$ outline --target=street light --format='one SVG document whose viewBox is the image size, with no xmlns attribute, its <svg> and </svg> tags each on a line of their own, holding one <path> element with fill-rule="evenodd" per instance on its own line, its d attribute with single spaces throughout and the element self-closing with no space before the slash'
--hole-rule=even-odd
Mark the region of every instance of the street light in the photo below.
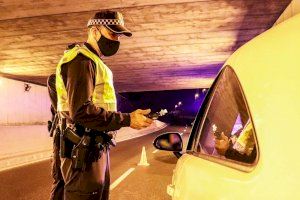
<svg viewBox="0 0 300 200">
<path fill-rule="evenodd" d="M 199 98 L 199 93 L 196 93 L 195 96 L 195 100 Z"/>
<path fill-rule="evenodd" d="M 178 106 L 181 106 L 182 104 L 181 100 L 179 103 L 178 101 Z"/>
</svg>

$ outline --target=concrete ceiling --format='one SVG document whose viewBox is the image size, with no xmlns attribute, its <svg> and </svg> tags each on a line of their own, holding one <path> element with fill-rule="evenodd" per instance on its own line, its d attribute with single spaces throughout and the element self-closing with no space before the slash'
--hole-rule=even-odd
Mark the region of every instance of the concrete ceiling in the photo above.
<svg viewBox="0 0 300 200">
<path fill-rule="evenodd" d="M 115 85 L 118 92 L 133 91 L 164 90 L 194 88 L 207 88 L 226 59 L 240 46 L 262 32 L 271 27 L 290 2 L 290 0 L 207 0 L 194 1 L 190 0 L 153 0 L 149 1 L 141 0 L 98 0 L 64 0 L 42 0 L 38 1 L 30 0 L 1 0 L 0 5 L 0 72 L 2 76 L 45 85 L 47 76 L 54 72 L 57 64 L 67 44 L 86 41 L 87 35 L 86 26 L 87 20 L 99 9 L 113 9 L 124 12 L 126 26 L 133 31 L 133 38 L 122 38 L 121 47 L 117 55 L 103 60 L 111 68 L 114 74 Z"/>
</svg>

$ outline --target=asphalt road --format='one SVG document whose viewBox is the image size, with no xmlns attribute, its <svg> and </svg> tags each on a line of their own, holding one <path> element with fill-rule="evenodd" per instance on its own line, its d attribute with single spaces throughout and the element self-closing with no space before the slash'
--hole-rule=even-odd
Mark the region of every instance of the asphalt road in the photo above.
<svg viewBox="0 0 300 200">
<path fill-rule="evenodd" d="M 166 127 L 165 129 L 142 137 L 118 143 L 116 148 L 111 149 L 111 184 L 131 168 L 135 168 L 131 173 L 111 191 L 110 200 L 170 200 L 171 198 L 167 195 L 166 190 L 167 185 L 171 182 L 172 172 L 178 159 L 170 152 L 160 151 L 156 151 L 152 144 L 152 142 L 158 134 L 170 131 L 183 132 L 184 127 Z M 41 200 L 48 199 L 51 188 L 51 174 L 50 176 L 51 167 L 50 160 L 41 162 L 5 171 L 0 173 L 0 200 Z M 143 145 L 146 149 L 147 160 L 150 166 L 138 166 L 140 159 Z"/>
</svg>

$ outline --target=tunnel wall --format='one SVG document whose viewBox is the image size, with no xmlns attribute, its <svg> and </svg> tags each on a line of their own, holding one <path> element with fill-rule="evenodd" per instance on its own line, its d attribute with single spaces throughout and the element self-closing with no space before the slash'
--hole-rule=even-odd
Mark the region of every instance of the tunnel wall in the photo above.
<svg viewBox="0 0 300 200">
<path fill-rule="evenodd" d="M 48 96 L 48 92 L 46 87 L 33 84 L 29 84 L 31 87 L 29 91 L 25 91 L 24 82 L 9 79 L 0 77 L 0 125 L 22 125 L 43 124 L 50 119 L 51 115 L 49 108 L 50 108 L 50 101 Z"/>
</svg>

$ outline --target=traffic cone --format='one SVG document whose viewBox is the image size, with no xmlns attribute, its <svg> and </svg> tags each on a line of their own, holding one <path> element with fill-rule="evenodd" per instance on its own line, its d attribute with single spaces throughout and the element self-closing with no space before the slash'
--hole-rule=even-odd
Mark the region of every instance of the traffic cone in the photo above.
<svg viewBox="0 0 300 200">
<path fill-rule="evenodd" d="M 145 151 L 145 146 L 143 146 L 142 150 L 141 159 L 140 157 L 140 162 L 137 164 L 140 166 L 147 166 L 151 165 L 147 162 L 146 149 Z"/>
</svg>

